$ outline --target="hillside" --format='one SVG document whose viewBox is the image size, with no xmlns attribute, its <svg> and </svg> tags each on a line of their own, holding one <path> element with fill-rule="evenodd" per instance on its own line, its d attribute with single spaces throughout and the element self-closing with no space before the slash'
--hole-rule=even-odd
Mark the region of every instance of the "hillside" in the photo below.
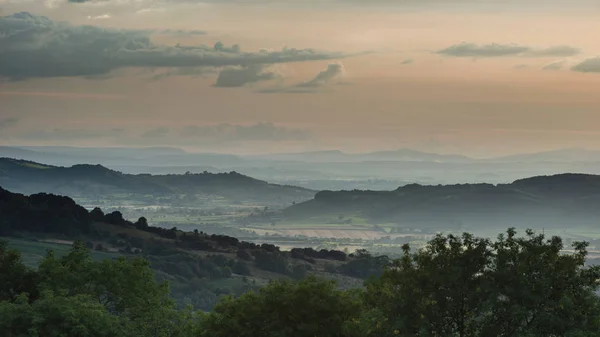
<svg viewBox="0 0 600 337">
<path fill-rule="evenodd" d="M 543 176 L 519 180 L 509 184 L 470 184 L 429 186 L 414 184 L 404 186 L 392 191 L 323 191 L 316 194 L 313 200 L 291 206 L 283 212 L 286 220 L 299 222 L 303 219 L 344 216 L 359 216 L 373 224 L 384 223 L 399 227 L 422 228 L 446 230 L 459 230 L 467 228 L 476 228 L 505 227 L 509 225 L 527 225 L 533 227 L 557 227 L 571 225 L 582 225 L 597 226 L 600 215 L 600 176 L 580 174 L 561 174 L 563 175 Z"/>
<path fill-rule="evenodd" d="M 0 240 L 0 330 L 16 336 L 36 335 L 65 336 L 165 336 L 178 337 L 283 336 L 316 336 L 331 337 L 412 336 L 424 333 L 432 336 L 461 335 L 463 326 L 476 327 L 472 336 L 490 336 L 502 331 L 523 331 L 523 336 L 599 336 L 598 268 L 586 267 L 587 243 L 579 243 L 566 252 L 561 237 L 547 238 L 530 231 L 521 237 L 512 227 L 494 241 L 465 233 L 461 236 L 439 235 L 428 241 L 424 248 L 409 254 L 410 247 L 404 246 L 402 258 L 392 261 L 386 256 L 373 256 L 363 249 L 351 254 L 333 250 L 296 249 L 286 252 L 273 245 L 244 242 L 232 237 L 151 227 L 142 217 L 134 223 L 124 220 L 118 212 L 106 214 L 98 208 L 88 212 L 68 197 L 44 194 L 25 196 L 0 189 L 0 229 L 5 235 Z M 458 318 L 457 325 L 441 325 Z"/>
<path fill-rule="evenodd" d="M 263 206 L 280 206 L 306 200 L 314 196 L 314 191 L 303 188 L 271 184 L 234 172 L 225 173 L 175 174 L 162 175 L 140 174 L 126 174 L 112 170 L 100 165 L 77 165 L 66 167 L 47 165 L 30 161 L 5 158 L 0 158 L 0 185 L 17 192 L 29 194 L 41 191 L 49 193 L 69 195 L 78 200 L 95 200 L 106 199 L 128 201 L 140 204 L 157 205 L 185 206 L 216 201 L 228 204 L 249 204 Z"/>
<path fill-rule="evenodd" d="M 387 257 L 374 257 L 368 254 L 354 255 L 332 250 L 296 249 L 284 251 L 272 244 L 259 244 L 242 241 L 230 236 L 209 234 L 197 231 L 185 232 L 176 228 L 168 229 L 150 226 L 144 217 L 135 222 L 126 221 L 118 211 L 106 214 L 98 208 L 89 212 L 68 197 L 42 193 L 29 196 L 10 192 L 0 187 L 0 240 L 8 239 L 9 245 L 20 249 L 28 261 L 39 261 L 47 249 L 51 248 L 59 253 L 66 253 L 69 244 L 76 240 L 83 240 L 89 248 L 94 250 L 97 258 L 107 258 L 119 256 L 142 256 L 150 261 L 158 279 L 170 281 L 172 294 L 182 304 L 191 304 L 197 308 L 208 310 L 215 304 L 220 296 L 230 294 L 238 295 L 250 289 L 254 289 L 276 279 L 299 279 L 310 273 L 337 280 L 342 288 L 359 286 L 364 278 L 381 273 L 388 262 Z"/>
</svg>

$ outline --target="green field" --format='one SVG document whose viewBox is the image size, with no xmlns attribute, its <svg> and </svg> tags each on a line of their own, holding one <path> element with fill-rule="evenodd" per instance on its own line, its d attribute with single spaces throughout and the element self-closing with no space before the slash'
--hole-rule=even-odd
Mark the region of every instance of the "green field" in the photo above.
<svg viewBox="0 0 600 337">
<path fill-rule="evenodd" d="M 25 264 L 32 267 L 37 266 L 42 259 L 46 256 L 48 250 L 53 250 L 57 257 L 67 255 L 71 247 L 69 244 L 55 243 L 37 241 L 4 237 L 0 237 L 0 240 L 8 242 L 9 247 L 17 250 L 21 252 Z M 113 258 L 121 255 L 117 253 L 91 251 L 92 258 L 96 260 L 100 260 L 108 258 Z"/>
</svg>

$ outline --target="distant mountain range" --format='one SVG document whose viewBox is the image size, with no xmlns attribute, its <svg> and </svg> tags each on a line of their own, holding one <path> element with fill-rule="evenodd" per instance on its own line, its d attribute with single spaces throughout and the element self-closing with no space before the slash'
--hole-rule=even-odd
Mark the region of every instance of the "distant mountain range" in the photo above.
<svg viewBox="0 0 600 337">
<path fill-rule="evenodd" d="M 19 193 L 30 194 L 40 192 L 68 195 L 77 198 L 100 199 L 114 199 L 147 200 L 152 204 L 166 203 L 192 204 L 199 203 L 199 199 L 221 199 L 227 203 L 248 203 L 259 202 L 264 205 L 286 205 L 311 198 L 315 192 L 304 188 L 271 184 L 234 172 L 215 174 L 211 173 L 168 175 L 126 174 L 112 170 L 100 165 L 79 164 L 69 167 L 61 167 L 29 161 L 6 158 L 0 158 L 0 186 Z"/>
<path fill-rule="evenodd" d="M 330 217 L 334 219 L 338 216 L 350 217 L 359 216 L 374 224 L 390 224 L 413 228 L 433 228 L 455 230 L 485 228 L 505 228 L 509 226 L 554 227 L 581 225 L 596 229 L 600 229 L 600 176 L 581 174 L 563 174 L 551 176 L 541 176 L 518 180 L 510 184 L 470 184 L 429 186 L 416 184 L 407 185 L 392 191 L 324 191 L 317 193 L 314 199 L 290 207 L 283 212 L 288 220 Z"/>
<path fill-rule="evenodd" d="M 144 173 L 160 175 L 209 172 L 216 173 L 235 172 L 261 180 L 277 184 L 299 186 L 313 190 L 369 189 L 380 190 L 390 190 L 402 185 L 413 183 L 428 184 L 485 183 L 504 184 L 526 177 L 567 173 L 600 174 L 600 151 L 577 149 L 568 149 L 484 159 L 477 159 L 459 155 L 429 153 L 406 149 L 365 153 L 345 153 L 338 150 L 256 155 L 239 155 L 212 153 L 190 153 L 178 148 L 162 147 L 138 148 L 111 148 L 39 146 L 9 147 L 0 147 L 0 157 L 9 157 L 57 166 L 67 167 L 83 163 L 98 164 L 110 169 L 133 175 Z"/>
<path fill-rule="evenodd" d="M 334 163 L 339 162 L 427 162 L 450 163 L 478 163 L 511 162 L 523 163 L 544 162 L 600 162 L 600 151 L 575 148 L 561 149 L 543 152 L 479 159 L 457 154 L 439 154 L 406 149 L 360 153 L 347 153 L 337 150 L 251 155 L 238 155 L 214 153 L 191 153 L 179 148 L 165 147 L 132 148 L 120 147 L 79 147 L 57 146 L 0 146 L 0 157 L 7 157 L 48 163 L 56 165 L 73 165 L 79 163 L 92 163 L 134 165 L 171 166 L 200 165 L 211 165 L 216 166 L 242 164 L 257 164 L 265 161 L 284 162 Z"/>
<path fill-rule="evenodd" d="M 561 149 L 543 152 L 524 154 L 520 154 L 494 158 L 487 160 L 493 162 L 511 162 L 532 163 L 536 162 L 540 163 L 545 162 L 600 162 L 600 151 L 575 148 L 570 148 L 566 149 Z"/>
</svg>

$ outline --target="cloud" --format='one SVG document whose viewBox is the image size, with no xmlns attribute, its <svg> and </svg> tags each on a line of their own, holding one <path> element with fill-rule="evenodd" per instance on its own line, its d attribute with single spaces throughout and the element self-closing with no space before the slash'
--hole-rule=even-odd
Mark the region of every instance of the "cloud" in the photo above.
<svg viewBox="0 0 600 337">
<path fill-rule="evenodd" d="M 531 49 L 526 56 L 541 57 L 564 57 L 573 56 L 577 55 L 581 53 L 580 49 L 568 46 L 556 46 L 543 49 L 537 49 L 539 50 Z"/>
<path fill-rule="evenodd" d="M 215 87 L 225 87 L 229 88 L 234 87 L 241 87 L 247 84 L 275 79 L 278 76 L 273 72 L 265 72 L 262 65 L 253 65 L 245 67 L 228 67 L 221 70 L 218 75 L 215 85 Z"/>
<path fill-rule="evenodd" d="M 404 7 L 433 6 L 437 8 L 444 5 L 454 7 L 467 5 L 471 8 L 477 8 L 478 6 L 492 8 L 502 8 L 512 6 L 524 7 L 539 6 L 539 1 L 516 0 L 494 1 L 470 0 L 454 0 L 452 1 L 442 0 L 371 0 L 367 1 L 363 0 L 146 0 L 149 2 L 155 2 L 177 4 L 244 4 L 259 5 L 263 4 L 272 5 L 276 4 L 287 5 L 306 5 L 310 6 L 319 5 L 339 5 L 362 6 L 400 6 Z M 547 7 L 578 4 L 576 5 L 583 8 L 586 5 L 595 5 L 594 0 L 556 0 L 545 4 Z M 111 2 L 121 4 L 127 4 L 131 2 L 142 2 L 143 0 L 130 1 L 116 0 L 67 0 L 71 3 L 102 3 Z"/>
<path fill-rule="evenodd" d="M 573 71 L 585 73 L 600 73 L 600 56 L 595 56 L 597 57 L 589 58 L 572 67 L 571 70 Z"/>
<path fill-rule="evenodd" d="M 104 15 L 92 16 L 87 16 L 87 19 L 90 20 L 104 20 L 112 18 L 113 17 L 109 14 L 102 14 Z"/>
<path fill-rule="evenodd" d="M 249 126 L 239 125 L 223 124 L 203 126 L 190 126 L 185 128 L 181 134 L 184 138 L 203 139 L 207 139 L 212 141 L 223 142 L 252 141 L 302 141 L 310 139 L 310 135 L 306 130 L 292 129 L 275 125 L 271 123 L 257 123 Z"/>
<path fill-rule="evenodd" d="M 308 81 L 296 84 L 297 85 L 262 89 L 257 92 L 262 93 L 313 93 L 321 91 L 322 88 L 330 84 L 333 80 L 340 79 L 345 75 L 345 67 L 340 63 L 332 63 L 327 66 L 327 68 L 318 73 L 315 77 Z"/>
<path fill-rule="evenodd" d="M 151 8 L 146 8 L 140 9 L 135 12 L 135 14 L 139 14 L 141 15 L 151 13 L 158 13 L 165 12 L 166 10 L 165 8 L 157 7 L 149 7 Z"/>
<path fill-rule="evenodd" d="M 184 68 L 151 69 L 153 74 L 150 79 L 154 81 L 159 80 L 170 77 L 185 76 L 196 78 L 200 77 L 204 78 L 209 76 L 206 75 L 213 75 L 218 73 L 218 68 L 210 67 L 182 67 Z"/>
<path fill-rule="evenodd" d="M 552 70 L 554 71 L 562 69 L 566 64 L 566 60 L 557 60 L 559 61 L 555 61 L 548 64 L 543 67 L 542 66 L 542 70 Z"/>
<path fill-rule="evenodd" d="M 201 35 L 205 35 L 206 33 L 205 31 L 201 30 L 185 30 L 179 29 L 173 30 L 175 29 L 166 29 L 159 32 L 160 34 L 173 36 L 180 37 L 194 36 Z"/>
<path fill-rule="evenodd" d="M 11 128 L 17 124 L 19 120 L 17 118 L 11 117 L 7 117 L 9 118 L 0 119 L 0 131 L 2 130 L 6 130 Z"/>
<path fill-rule="evenodd" d="M 152 129 L 141 134 L 140 137 L 141 138 L 155 139 L 156 138 L 162 138 L 166 137 L 169 133 L 170 131 L 168 128 L 164 127 L 158 127 L 153 129 Z"/>
<path fill-rule="evenodd" d="M 327 84 L 332 80 L 339 78 L 345 73 L 345 67 L 340 63 L 334 63 L 328 65 L 326 69 L 320 72 L 311 80 L 297 85 L 297 87 L 320 87 Z"/>
<path fill-rule="evenodd" d="M 401 61 L 400 64 L 405 65 L 411 64 L 415 62 L 414 61 L 413 59 L 408 59 Z"/>
<path fill-rule="evenodd" d="M 127 95 L 111 94 L 85 93 L 63 92 L 54 92 L 32 91 L 0 91 L 0 95 L 13 96 L 33 96 L 49 98 L 64 99 L 97 99 L 101 100 L 116 99 L 124 99 L 128 97 Z"/>
<path fill-rule="evenodd" d="M 285 48 L 279 51 L 242 52 L 237 44 L 228 48 L 219 42 L 212 47 L 202 45 L 188 46 L 179 45 L 173 46 L 158 44 L 151 41 L 151 32 L 102 28 L 93 26 L 76 26 L 66 23 L 52 21 L 46 17 L 33 15 L 27 12 L 21 12 L 0 18 L 0 76 L 14 80 L 20 80 L 38 77 L 63 77 L 108 75 L 115 70 L 132 67 L 151 68 L 221 67 L 232 66 L 247 67 L 280 63 L 338 59 L 349 55 L 338 53 L 317 51 L 313 49 Z"/>
<path fill-rule="evenodd" d="M 442 55 L 456 57 L 496 57 L 517 56 L 540 57 L 565 57 L 579 54 L 581 51 L 576 48 L 568 46 L 556 46 L 540 49 L 527 46 L 512 44 L 498 44 L 494 43 L 485 45 L 481 45 L 463 42 L 438 51 L 435 53 Z"/>
<path fill-rule="evenodd" d="M 106 138 L 110 139 L 121 136 L 125 134 L 125 130 L 116 128 L 114 129 L 103 130 L 93 129 L 72 129 L 57 128 L 49 130 L 41 130 L 33 131 L 21 134 L 19 138 L 23 139 L 41 141 L 69 141 L 91 139 L 97 139 Z"/>
</svg>

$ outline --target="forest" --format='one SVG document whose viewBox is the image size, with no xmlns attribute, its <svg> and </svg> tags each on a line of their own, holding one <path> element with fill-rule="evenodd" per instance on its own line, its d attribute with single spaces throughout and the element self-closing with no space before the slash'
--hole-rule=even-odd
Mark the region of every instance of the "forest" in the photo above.
<svg viewBox="0 0 600 337">
<path fill-rule="evenodd" d="M 599 267 L 584 267 L 586 243 L 575 243 L 572 254 L 561 254 L 562 240 L 558 237 L 547 238 L 529 231 L 523 236 L 510 229 L 494 241 L 478 238 L 466 233 L 461 236 L 438 236 L 417 252 L 412 252 L 407 245 L 403 256 L 393 261 L 380 276 L 372 276 L 361 289 L 339 290 L 334 282 L 310 275 L 295 281 L 285 280 L 273 281 L 256 291 L 250 291 L 238 297 L 226 296 L 210 312 L 196 311 L 190 307 L 178 308 L 169 296 L 169 282 L 157 282 L 148 261 L 140 257 L 123 257 L 94 261 L 83 241 L 75 242 L 67 255 L 59 258 L 50 250 L 35 270 L 24 265 L 19 252 L 0 243 L 0 330 L 11 336 L 242 336 L 301 336 L 357 336 L 597 336 L 600 332 L 600 302 L 597 295 Z"/>
</svg>

